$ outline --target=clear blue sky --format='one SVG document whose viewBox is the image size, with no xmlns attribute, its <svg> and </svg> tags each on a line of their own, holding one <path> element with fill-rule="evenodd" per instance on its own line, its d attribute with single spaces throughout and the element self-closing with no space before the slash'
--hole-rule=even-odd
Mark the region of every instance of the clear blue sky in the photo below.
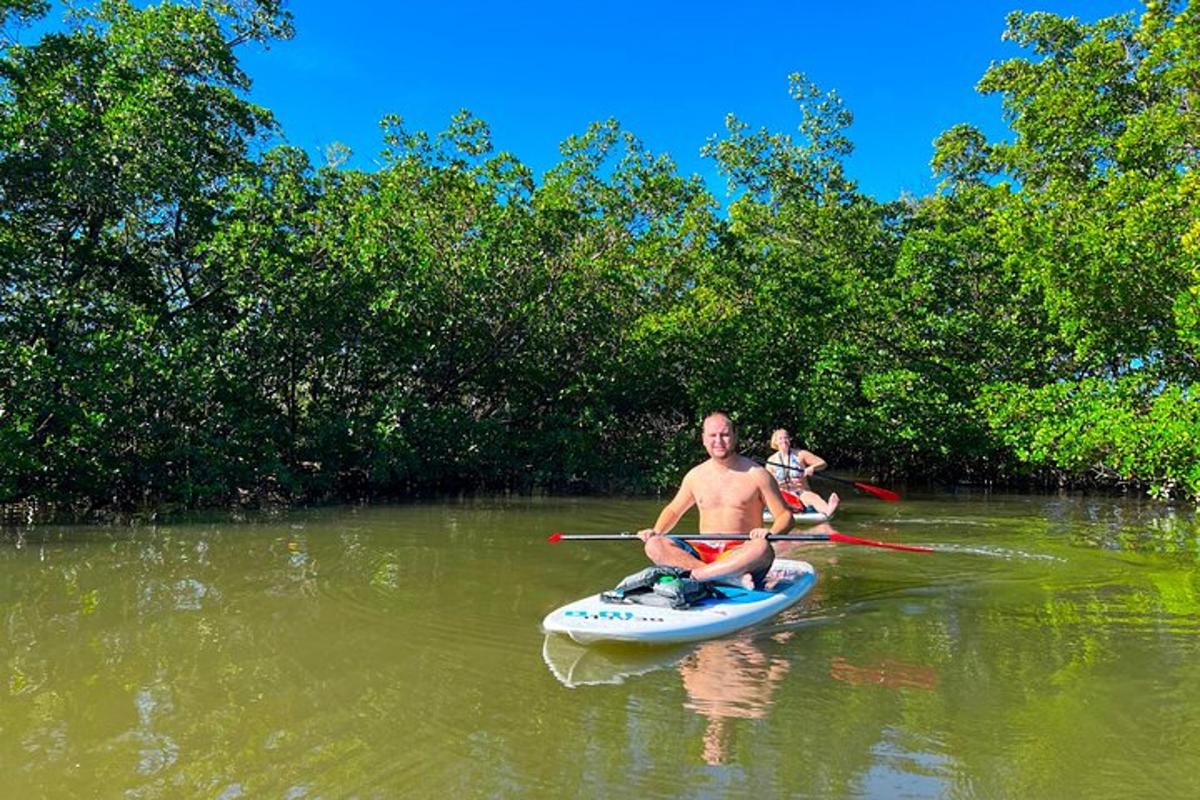
<svg viewBox="0 0 1200 800">
<path fill-rule="evenodd" d="M 990 63 L 1021 52 L 1001 39 L 1006 14 L 1014 9 L 1047 11 L 1088 20 L 1143 8 L 1136 0 L 974 0 L 919 2 L 690 2 L 606 0 L 599 2 L 404 2 L 297 0 L 291 3 L 297 32 L 293 41 L 242 51 L 242 63 L 255 82 L 251 98 L 275 111 L 289 143 L 308 149 L 320 164 L 323 147 L 337 140 L 355 150 L 354 166 L 372 170 L 381 144 L 378 121 L 385 113 L 400 113 L 412 128 L 439 132 L 458 109 L 467 108 L 490 124 L 497 149 L 510 151 L 540 174 L 558 161 L 558 143 L 594 121 L 614 117 L 657 152 L 670 152 L 682 173 L 703 175 L 721 199 L 725 188 L 698 150 L 731 111 L 753 126 L 794 133 L 800 117 L 787 94 L 787 74 L 801 71 L 825 90 L 836 89 L 856 118 L 849 134 L 857 146 L 848 168 L 863 190 L 884 201 L 906 191 L 922 196 L 934 188 L 929 169 L 933 138 L 954 124 L 971 121 L 993 138 L 1006 137 L 998 98 L 979 96 L 973 88 Z"/>
</svg>

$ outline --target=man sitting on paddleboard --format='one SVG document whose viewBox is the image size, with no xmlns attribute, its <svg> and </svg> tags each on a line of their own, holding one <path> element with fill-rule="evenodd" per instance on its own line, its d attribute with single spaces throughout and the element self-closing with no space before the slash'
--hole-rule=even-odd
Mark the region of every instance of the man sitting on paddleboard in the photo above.
<svg viewBox="0 0 1200 800">
<path fill-rule="evenodd" d="M 655 564 L 688 569 L 695 580 L 707 581 L 739 577 L 748 588 L 761 585 L 774 559 L 774 551 L 767 539 L 768 534 L 784 534 L 792 527 L 792 515 L 781 495 L 777 483 L 766 469 L 736 452 L 736 433 L 729 417 L 720 411 L 705 417 L 702 429 L 702 443 L 710 458 L 687 473 L 676 495 L 661 512 L 653 527 L 639 531 L 647 555 Z M 699 507 L 699 533 L 748 533 L 751 539 L 744 542 L 687 542 L 684 538 L 666 536 L 693 504 Z M 764 505 L 775 516 L 772 529 L 761 527 Z"/>
<path fill-rule="evenodd" d="M 799 502 L 796 510 L 809 513 L 816 512 L 831 518 L 839 503 L 839 496 L 833 492 L 827 501 L 810 489 L 807 479 L 814 473 L 826 467 L 825 460 L 807 450 L 792 450 L 788 430 L 780 428 L 773 432 L 770 442 L 771 446 L 777 450 L 767 461 L 766 465 L 773 474 L 782 490 L 795 496 Z M 790 498 L 784 498 L 790 502 Z"/>
</svg>

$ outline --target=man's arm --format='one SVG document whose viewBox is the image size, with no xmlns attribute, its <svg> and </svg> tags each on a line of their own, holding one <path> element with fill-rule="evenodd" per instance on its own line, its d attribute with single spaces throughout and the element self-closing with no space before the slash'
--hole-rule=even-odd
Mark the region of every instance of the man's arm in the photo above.
<svg viewBox="0 0 1200 800">
<path fill-rule="evenodd" d="M 682 517 L 695 503 L 695 497 L 691 489 L 691 472 L 685 477 L 676 495 L 663 509 L 652 528 L 644 529 L 638 532 L 639 537 L 644 540 L 652 537 L 669 533 Z"/>
<path fill-rule="evenodd" d="M 767 533 L 772 534 L 784 534 L 793 527 L 793 518 L 791 510 L 783 499 L 777 482 L 769 472 L 762 470 L 759 481 L 760 489 L 765 505 L 770 511 L 774 518 L 772 526 Z"/>
</svg>

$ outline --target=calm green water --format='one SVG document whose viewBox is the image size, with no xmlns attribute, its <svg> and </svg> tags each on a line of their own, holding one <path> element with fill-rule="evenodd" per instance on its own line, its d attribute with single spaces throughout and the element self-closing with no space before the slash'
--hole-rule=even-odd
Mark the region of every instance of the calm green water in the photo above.
<svg viewBox="0 0 1200 800">
<path fill-rule="evenodd" d="M 808 548 L 821 580 L 808 601 L 745 635 L 672 650 L 587 650 L 540 634 L 539 620 L 555 606 L 610 585 L 643 565 L 634 543 L 544 543 L 552 531 L 619 531 L 652 522 L 657 501 L 495 499 L 379 508 L 340 508 L 260 520 L 129 528 L 44 527 L 0 537 L 0 797 L 244 798 L 361 797 L 697 797 L 1191 798 L 1200 796 L 1200 548 L 1194 514 L 1108 498 L 974 497 L 911 498 L 898 505 L 851 497 L 836 527 L 850 535 L 937 546 L 938 555 L 916 555 L 849 546 Z"/>
</svg>

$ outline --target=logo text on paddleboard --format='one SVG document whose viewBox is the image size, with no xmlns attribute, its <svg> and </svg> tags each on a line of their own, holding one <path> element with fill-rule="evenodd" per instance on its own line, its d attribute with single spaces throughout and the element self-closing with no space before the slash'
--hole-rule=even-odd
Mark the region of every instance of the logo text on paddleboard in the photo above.
<svg viewBox="0 0 1200 800">
<path fill-rule="evenodd" d="M 587 610 L 572 610 L 564 612 L 564 616 L 569 617 L 574 617 L 604 619 L 623 621 L 630 620 L 634 618 L 633 612 L 627 611 L 618 611 L 604 610 L 592 613 Z"/>
</svg>

